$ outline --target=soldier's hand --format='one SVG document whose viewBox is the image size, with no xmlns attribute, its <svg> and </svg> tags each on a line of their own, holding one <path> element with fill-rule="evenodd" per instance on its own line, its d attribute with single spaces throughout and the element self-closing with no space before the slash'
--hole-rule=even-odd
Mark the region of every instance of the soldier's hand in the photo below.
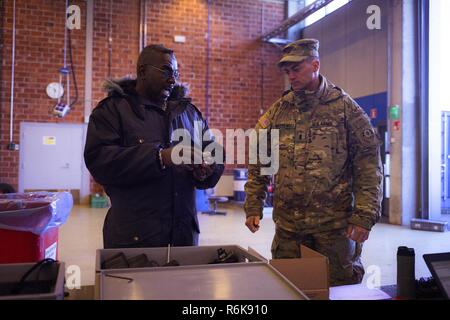
<svg viewBox="0 0 450 320">
<path fill-rule="evenodd" d="M 362 227 L 355 225 L 350 224 L 347 229 L 347 238 L 349 238 L 359 243 L 361 243 L 367 240 L 369 236 L 370 231 Z"/>
<path fill-rule="evenodd" d="M 259 226 L 260 218 L 259 216 L 249 216 L 246 220 L 245 224 L 252 233 L 254 233 L 259 230 L 260 224 Z"/>
</svg>

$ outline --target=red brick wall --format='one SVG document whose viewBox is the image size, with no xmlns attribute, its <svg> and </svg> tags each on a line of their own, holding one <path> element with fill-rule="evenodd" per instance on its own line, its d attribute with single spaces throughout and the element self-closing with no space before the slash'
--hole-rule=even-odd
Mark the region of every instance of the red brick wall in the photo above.
<svg viewBox="0 0 450 320">
<path fill-rule="evenodd" d="M 63 120 L 57 119 L 51 116 L 51 111 L 55 102 L 46 95 L 45 91 L 46 85 L 59 79 L 58 69 L 63 66 L 63 54 L 65 11 L 65 1 L 16 1 L 16 46 L 15 51 L 14 104 L 13 142 L 19 143 L 20 123 L 25 121 L 30 122 L 81 122 L 83 118 L 83 111 L 81 103 L 76 104 L 74 110 Z M 3 42 L 1 68 L 1 78 L 0 153 L 0 182 L 8 183 L 17 188 L 19 165 L 19 152 L 6 150 L 6 146 L 10 140 L 10 105 L 12 53 L 13 1 L 3 1 Z M 72 35 L 73 57 L 79 84 L 79 99 L 83 98 L 84 58 L 84 52 L 85 40 L 84 33 L 73 31 Z M 83 13 L 85 1 L 76 1 Z"/>
<path fill-rule="evenodd" d="M 259 39 L 261 34 L 270 30 L 281 22 L 284 16 L 284 1 L 236 0 L 210 1 L 210 33 L 209 94 L 208 109 L 210 127 L 222 130 L 225 137 L 225 129 L 240 128 L 244 129 L 253 128 L 260 114 L 261 104 L 265 110 L 279 96 L 283 89 L 283 79 L 276 66 L 280 50 L 272 45 L 262 43 Z M 186 0 L 174 1 L 154 0 L 149 7 L 147 15 L 149 22 L 148 43 L 161 43 L 175 50 L 181 74 L 181 80 L 190 84 L 193 100 L 205 116 L 207 103 L 205 95 L 206 85 L 207 41 L 206 37 L 208 12 L 207 0 Z M 185 35 L 186 43 L 174 43 L 173 35 Z M 264 66 L 264 80 L 261 80 L 262 62 Z M 262 13 L 264 23 L 261 27 Z M 261 85 L 264 91 L 261 95 Z"/>
<path fill-rule="evenodd" d="M 284 1 L 270 0 L 215 0 L 210 3 L 211 35 L 209 97 L 210 126 L 217 129 L 234 128 L 252 128 L 259 117 L 261 106 L 265 109 L 282 93 L 283 83 L 281 75 L 275 66 L 279 53 L 279 49 L 259 41 L 261 30 L 265 33 L 284 19 Z M 16 2 L 16 51 L 13 141 L 19 143 L 20 123 L 24 121 L 79 123 L 84 122 L 84 83 L 86 2 L 81 0 L 70 2 L 81 6 L 81 30 L 72 30 L 72 47 L 78 86 L 78 102 L 70 114 L 63 119 L 55 119 L 50 113 L 54 101 L 46 96 L 45 87 L 50 82 L 59 80 L 58 70 L 63 64 L 64 18 L 65 0 L 31 0 Z M 154 0 L 148 1 L 147 20 L 148 37 L 147 43 L 160 43 L 174 49 L 180 65 L 181 80 L 190 84 L 194 103 L 205 113 L 206 40 L 208 9 L 206 0 L 183 0 L 175 1 Z M 112 62 L 111 76 L 115 78 L 135 73 L 135 66 L 139 49 L 139 1 L 112 0 L 112 19 L 110 13 L 110 0 L 95 0 L 94 20 L 93 77 L 93 105 L 105 96 L 100 85 L 108 75 L 108 40 L 109 24 L 112 20 Z M 17 188 L 19 166 L 19 152 L 6 150 L 9 139 L 12 28 L 12 0 L 3 0 L 3 11 L 0 16 L 3 25 L 0 96 L 0 182 L 6 182 Z M 186 43 L 174 43 L 173 35 L 185 35 Z M 263 93 L 261 97 L 261 63 L 264 65 Z M 261 29 L 261 16 L 263 6 L 264 25 Z"/>
<path fill-rule="evenodd" d="M 115 0 L 96 0 L 94 10 L 94 22 L 92 74 L 92 91 L 93 107 L 106 96 L 103 87 L 103 82 L 108 78 L 119 78 L 131 74 L 135 74 L 135 68 L 139 51 L 139 35 L 140 11 L 139 1 Z M 91 179 L 91 189 L 92 193 L 102 192 L 103 188 Z M 110 44 L 109 41 L 110 31 L 112 35 Z M 111 59 L 111 67 L 109 67 L 109 59 Z"/>
<path fill-rule="evenodd" d="M 92 80 L 93 106 L 106 96 L 102 86 L 104 81 L 110 76 L 113 78 L 119 78 L 131 74 L 135 74 L 136 64 L 139 51 L 139 25 L 140 21 L 139 10 L 139 1 L 115 0 L 96 0 L 94 11 L 93 67 L 93 82 Z M 109 56 L 109 44 L 108 40 L 110 29 L 110 25 L 112 26 L 111 51 L 111 72 L 109 76 L 108 66 Z M 112 11 L 110 5 L 110 4 L 112 4 Z"/>
</svg>

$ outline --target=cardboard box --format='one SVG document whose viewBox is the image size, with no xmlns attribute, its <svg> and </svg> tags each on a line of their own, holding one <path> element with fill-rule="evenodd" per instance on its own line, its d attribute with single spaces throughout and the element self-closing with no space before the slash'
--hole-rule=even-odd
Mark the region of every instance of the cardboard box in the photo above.
<svg viewBox="0 0 450 320">
<path fill-rule="evenodd" d="M 293 259 L 273 259 L 268 262 L 296 286 L 312 300 L 329 300 L 329 267 L 328 258 L 305 246 L 301 245 L 301 258 Z"/>
</svg>

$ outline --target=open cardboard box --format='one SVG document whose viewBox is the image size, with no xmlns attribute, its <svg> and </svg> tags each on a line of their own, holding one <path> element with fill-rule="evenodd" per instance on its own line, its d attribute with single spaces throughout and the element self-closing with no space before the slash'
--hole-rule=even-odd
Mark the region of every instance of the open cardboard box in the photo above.
<svg viewBox="0 0 450 320">
<path fill-rule="evenodd" d="M 328 258 L 313 250 L 305 246 L 301 245 L 301 258 L 291 259 L 275 259 L 269 260 L 269 263 L 311 299 L 314 300 L 329 300 L 329 273 Z M 249 252 L 253 255 L 257 255 L 257 252 L 249 247 Z"/>
</svg>

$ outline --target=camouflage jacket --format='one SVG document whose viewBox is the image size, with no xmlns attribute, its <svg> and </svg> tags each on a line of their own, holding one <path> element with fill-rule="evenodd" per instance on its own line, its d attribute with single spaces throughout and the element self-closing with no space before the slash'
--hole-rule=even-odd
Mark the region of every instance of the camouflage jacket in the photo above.
<svg viewBox="0 0 450 320">
<path fill-rule="evenodd" d="M 278 228 L 293 232 L 312 233 L 347 227 L 348 223 L 355 224 L 370 230 L 380 217 L 382 193 L 382 166 L 380 156 L 380 141 L 367 116 L 360 106 L 347 94 L 320 75 L 321 83 L 319 90 L 315 92 L 297 92 L 289 91 L 271 107 L 259 120 L 255 130 L 267 129 L 270 133 L 273 129 L 279 129 L 279 168 L 275 178 L 273 218 Z M 263 204 L 267 193 L 267 187 L 270 177 L 260 174 L 261 164 L 249 165 L 248 180 L 245 186 L 246 197 L 245 210 L 247 216 L 262 215 Z"/>
</svg>

